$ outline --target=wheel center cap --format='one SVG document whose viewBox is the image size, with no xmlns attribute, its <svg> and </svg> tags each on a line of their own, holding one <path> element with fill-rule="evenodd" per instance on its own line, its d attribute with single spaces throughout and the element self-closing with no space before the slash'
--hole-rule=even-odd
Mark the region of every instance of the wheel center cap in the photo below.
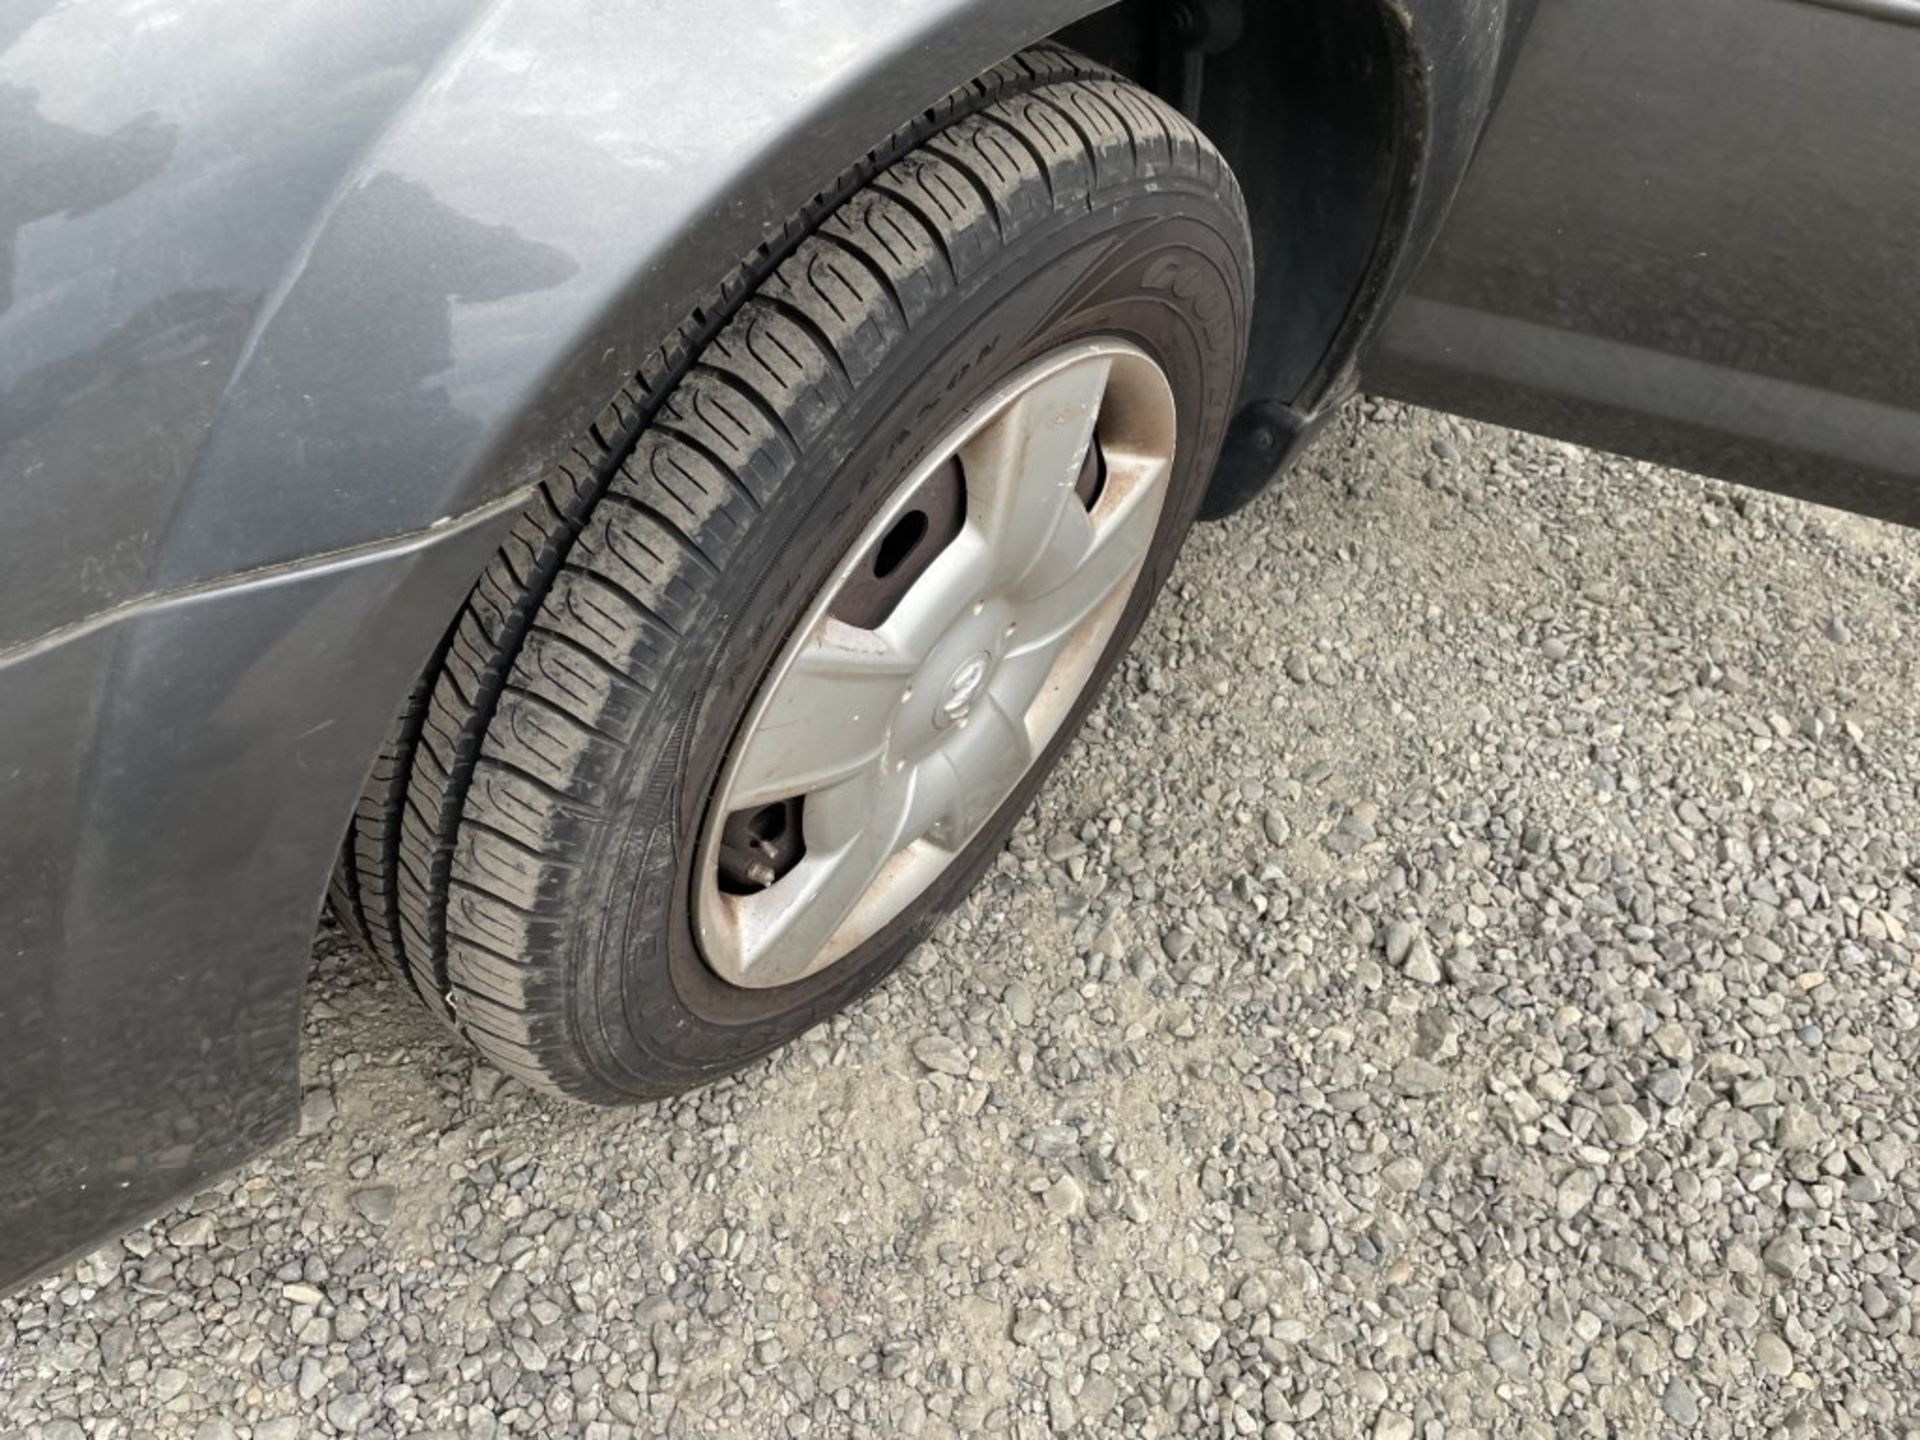
<svg viewBox="0 0 1920 1440">
<path fill-rule="evenodd" d="M 982 649 L 970 655 L 957 666 L 947 682 L 934 717 L 936 728 L 947 728 L 965 720 L 983 689 L 991 664 L 990 653 Z"/>
</svg>

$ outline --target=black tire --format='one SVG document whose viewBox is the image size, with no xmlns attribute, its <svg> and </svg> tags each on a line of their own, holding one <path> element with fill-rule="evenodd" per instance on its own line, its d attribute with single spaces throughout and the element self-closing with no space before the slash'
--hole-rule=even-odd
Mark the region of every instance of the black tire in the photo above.
<svg viewBox="0 0 1920 1440">
<path fill-rule="evenodd" d="M 883 932 L 819 975 L 775 990 L 735 989 L 705 968 L 688 921 L 691 857 L 725 749 L 763 674 L 814 593 L 915 457 L 969 403 L 1038 355 L 1087 334 L 1120 335 L 1149 352 L 1172 379 L 1181 414 L 1175 477 L 1145 576 L 1084 698 L 1083 712 L 1147 611 L 1197 507 L 1236 396 L 1250 307 L 1250 248 L 1239 190 L 1216 151 L 1177 112 L 1069 52 L 1048 45 L 1016 56 L 905 127 L 757 254 L 616 399 L 548 481 L 477 584 L 376 773 L 346 846 L 336 906 L 466 1038 L 504 1069 L 538 1086 L 600 1103 L 667 1094 L 738 1069 L 845 1005 L 883 977 L 989 864 L 1082 716 L 1077 710 L 1026 781 L 938 883 Z"/>
</svg>

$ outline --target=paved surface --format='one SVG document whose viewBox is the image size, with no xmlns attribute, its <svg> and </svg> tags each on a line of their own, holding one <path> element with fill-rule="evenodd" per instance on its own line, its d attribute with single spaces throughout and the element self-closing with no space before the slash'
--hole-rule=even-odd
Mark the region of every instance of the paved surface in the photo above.
<svg viewBox="0 0 1920 1440">
<path fill-rule="evenodd" d="M 875 1436 L 1021 1435 L 1918 1434 L 1920 1086 L 1917 1082 L 1920 538 L 1887 528 L 1489 429 L 1379 405 L 1338 432 L 1286 491 L 1199 540 L 1092 730 L 973 902 L 881 994 L 741 1080 L 671 1104 L 611 1115 L 549 1104 L 471 1062 L 335 935 L 322 935 L 311 992 L 306 1133 L 254 1167 L 0 1308 L 0 1433 L 282 1438 L 312 1434 Z"/>
</svg>

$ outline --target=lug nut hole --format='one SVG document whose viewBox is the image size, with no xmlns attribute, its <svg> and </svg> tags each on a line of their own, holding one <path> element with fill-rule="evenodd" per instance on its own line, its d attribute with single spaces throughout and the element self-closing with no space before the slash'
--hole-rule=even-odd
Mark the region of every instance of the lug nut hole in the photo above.
<svg viewBox="0 0 1920 1440">
<path fill-rule="evenodd" d="M 873 573 L 876 579 L 886 579 L 899 569 L 926 536 L 929 526 L 928 517 L 924 511 L 914 510 L 905 514 L 888 530 L 875 551 Z"/>
</svg>

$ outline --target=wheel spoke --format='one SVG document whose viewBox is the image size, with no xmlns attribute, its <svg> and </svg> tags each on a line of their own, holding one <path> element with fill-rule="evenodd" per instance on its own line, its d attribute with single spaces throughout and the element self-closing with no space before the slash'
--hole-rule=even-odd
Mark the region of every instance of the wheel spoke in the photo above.
<svg viewBox="0 0 1920 1440">
<path fill-rule="evenodd" d="M 1035 581 L 1050 579 L 1054 582 L 1016 605 L 1017 638 L 1012 654 L 1019 655 L 1038 649 L 1055 649 L 1108 599 L 1131 582 L 1149 552 L 1159 520 L 1164 492 L 1164 465 L 1157 463 L 1128 478 L 1126 490 L 1106 495 L 1078 564 L 1059 575 L 1034 576 Z"/>
<path fill-rule="evenodd" d="M 733 811 L 807 793 L 843 781 L 879 761 L 897 704 L 913 672 L 915 658 L 896 649 L 882 633 L 862 630 L 825 618 L 775 683 L 736 761 L 728 803 Z"/>
<path fill-rule="evenodd" d="M 873 634 L 878 645 L 917 664 L 986 593 L 993 573 L 993 556 L 979 533 L 964 528 L 901 598 L 892 614 Z"/>
<path fill-rule="evenodd" d="M 904 825 L 904 808 L 910 801 L 910 776 L 892 770 L 881 761 L 852 776 L 809 793 L 802 808 L 802 832 L 808 854 L 828 854 L 843 851 L 863 834 L 886 830 L 891 815 Z M 879 836 L 883 842 L 891 843 L 891 832 Z"/>
<path fill-rule="evenodd" d="M 1085 511 L 1074 489 L 1094 433 L 1111 366 L 1106 357 L 1094 357 L 1066 367 L 1027 389 L 963 446 L 960 455 L 967 486 L 968 526 L 982 536 L 995 557 L 994 582 L 997 589 L 1015 589 L 1038 567 L 1052 568 L 1063 562 L 1049 554 L 1059 545 L 1076 554 L 1085 547 Z"/>
<path fill-rule="evenodd" d="M 916 804 L 925 804 L 924 786 L 917 770 L 888 774 L 875 769 L 810 797 L 803 817 L 808 852 L 798 866 L 769 890 L 735 900 L 736 936 L 741 971 L 765 983 L 770 966 L 809 965 L 875 890 L 876 883 L 913 840 Z M 889 917 L 878 917 L 875 928 Z"/>
<path fill-rule="evenodd" d="M 1035 754 L 1025 722 L 1004 708 L 996 697 L 991 697 L 972 714 L 967 728 L 936 757 L 947 767 L 937 797 L 930 797 L 923 807 L 935 815 L 929 836 L 947 850 L 958 851 L 985 824 L 1031 766 Z"/>
</svg>

